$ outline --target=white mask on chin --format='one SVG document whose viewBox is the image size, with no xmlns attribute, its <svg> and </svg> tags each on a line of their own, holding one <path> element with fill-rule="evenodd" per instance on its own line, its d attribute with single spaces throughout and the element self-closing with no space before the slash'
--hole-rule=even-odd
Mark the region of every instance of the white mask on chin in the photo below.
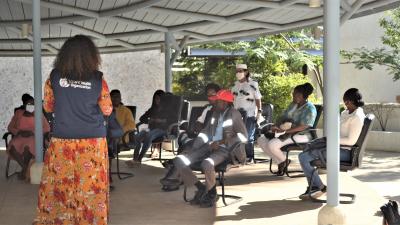
<svg viewBox="0 0 400 225">
<path fill-rule="evenodd" d="M 235 74 L 237 75 L 236 76 L 237 80 L 242 80 L 245 76 L 244 72 L 239 72 Z"/>
<path fill-rule="evenodd" d="M 31 104 L 27 105 L 26 106 L 26 111 L 30 113 L 33 113 L 34 111 L 34 105 L 29 105 Z"/>
</svg>

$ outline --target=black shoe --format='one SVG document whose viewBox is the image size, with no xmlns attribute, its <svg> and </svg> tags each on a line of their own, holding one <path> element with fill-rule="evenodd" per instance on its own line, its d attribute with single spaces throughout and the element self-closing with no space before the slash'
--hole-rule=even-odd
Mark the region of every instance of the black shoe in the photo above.
<svg viewBox="0 0 400 225">
<path fill-rule="evenodd" d="M 218 195 L 209 191 L 210 192 L 207 192 L 200 201 L 200 207 L 203 208 L 207 208 L 215 206 L 217 201 L 218 201 Z"/>
<path fill-rule="evenodd" d="M 279 164 L 278 165 L 278 170 L 276 174 L 278 176 L 283 176 L 287 170 L 288 167 L 291 162 L 291 161 L 289 158 L 286 164 L 286 160 L 284 161 Z"/>
<path fill-rule="evenodd" d="M 312 187 L 310 191 L 308 186 L 306 192 L 299 196 L 300 199 L 303 200 L 309 200 L 311 195 L 312 198 L 318 198 L 324 194 L 325 192 L 326 194 L 326 186 L 325 186 L 321 189 L 317 187 Z"/>
<path fill-rule="evenodd" d="M 181 182 L 177 179 L 172 179 L 166 178 L 168 179 L 161 179 L 160 182 L 163 186 L 179 186 Z"/>
<path fill-rule="evenodd" d="M 198 189 L 195 193 L 195 195 L 193 199 L 188 202 L 192 205 L 196 205 L 200 204 L 200 202 L 204 195 L 207 193 L 206 188 L 205 186 L 200 187 L 202 188 L 198 188 Z"/>
</svg>

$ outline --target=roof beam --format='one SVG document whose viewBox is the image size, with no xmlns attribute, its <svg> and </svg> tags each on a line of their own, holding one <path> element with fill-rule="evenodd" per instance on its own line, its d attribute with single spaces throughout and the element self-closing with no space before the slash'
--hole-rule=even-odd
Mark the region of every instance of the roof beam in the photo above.
<svg viewBox="0 0 400 225">
<path fill-rule="evenodd" d="M 54 24 L 69 23 L 82 21 L 86 20 L 91 19 L 90 17 L 73 15 L 73 16 L 56 17 L 44 19 L 41 20 L 41 24 L 44 25 Z M 0 21 L 0 27 L 11 27 L 18 26 L 22 24 L 32 24 L 32 20 L 30 19 L 28 20 L 15 20 L 11 21 L 5 20 Z"/>
<path fill-rule="evenodd" d="M 112 43 L 120 45 L 129 49 L 134 49 L 135 47 L 136 46 L 132 44 L 121 40 L 109 38 L 105 37 L 107 36 L 105 35 L 92 30 L 90 30 L 80 26 L 72 24 L 61 24 L 61 26 L 69 28 L 80 32 L 87 35 L 100 39 L 112 42 Z"/>
<path fill-rule="evenodd" d="M 89 16 L 93 18 L 99 19 L 104 18 L 110 19 L 119 22 L 139 26 L 148 28 L 156 31 L 163 32 L 169 32 L 168 28 L 163 26 L 142 21 L 127 18 L 120 16 L 115 16 L 115 15 L 127 12 L 133 11 L 144 8 L 149 7 L 163 0 L 148 0 L 132 4 L 131 5 L 114 9 L 100 12 L 96 12 L 84 9 L 77 8 L 57 3 L 46 4 L 47 2 L 40 0 L 45 3 L 42 6 L 54 9 L 60 9 L 70 12 L 82 15 L 83 16 Z M 117 40 L 113 43 L 119 43 L 123 46 L 133 45 L 129 43 Z M 14 0 L 19 1 L 26 3 L 31 3 L 31 0 Z M 101 35 L 106 36 L 96 32 L 96 35 Z M 197 38 L 201 37 L 200 35 L 196 35 Z M 112 37 L 108 39 L 113 39 Z M 90 30 L 86 29 L 86 31 Z"/>
<path fill-rule="evenodd" d="M 106 17 L 118 15 L 128 12 L 136 11 L 137 10 L 147 8 L 152 6 L 164 0 L 145 0 L 143 1 L 134 3 L 127 6 L 125 6 L 113 9 L 103 11 L 99 12 L 99 16 L 102 17 Z"/>
<path fill-rule="evenodd" d="M 153 7 L 148 8 L 148 10 L 162 12 L 160 13 L 178 14 L 184 16 L 190 17 L 194 17 L 199 19 L 210 20 L 215 22 L 230 23 L 241 23 L 244 25 L 267 28 L 270 29 L 279 29 L 282 27 L 278 24 L 276 24 L 259 21 L 249 20 L 243 20 L 248 16 L 253 16 L 257 14 L 264 13 L 270 9 L 262 8 L 258 8 L 248 11 L 228 16 L 221 16 L 203 13 L 191 12 L 186 11 L 182 10 L 165 8 L 161 7 L 157 7 L 153 6 Z M 295 4 L 300 0 L 285 0 L 279 3 L 275 2 L 269 2 L 276 7 L 276 9 L 280 8 L 289 7 L 294 4 Z M 235 1 L 230 1 L 233 2 Z"/>
<path fill-rule="evenodd" d="M 349 0 L 341 0 L 341 6 L 344 10 L 348 12 L 349 11 L 351 11 L 352 7 L 348 1 Z"/>
<path fill-rule="evenodd" d="M 182 51 L 190 37 L 188 36 L 184 36 L 182 40 L 181 38 L 180 44 L 179 42 L 178 47 L 172 55 L 170 59 L 170 64 L 173 65 L 176 60 L 178 56 Z M 174 41 L 176 42 L 175 38 Z"/>
<path fill-rule="evenodd" d="M 57 49 L 49 44 L 46 44 L 42 43 L 42 47 L 50 51 L 51 53 L 56 54 L 58 53 L 58 49 Z M 19 35 L 20 33 L 21 35 L 21 30 L 19 28 L 13 27 L 8 27 L 7 29 Z M 32 35 L 29 34 L 26 39 L 27 39 L 32 42 L 31 43 L 32 45 L 33 39 Z"/>
<path fill-rule="evenodd" d="M 276 8 L 274 9 L 280 8 L 286 4 L 287 4 L 286 1 L 277 2 L 275 1 L 255 0 L 194 0 L 182 0 L 184 1 L 199 2 L 214 3 L 219 3 L 232 4 L 244 6 L 248 7 L 249 6 L 255 7 L 272 8 Z M 286 6 L 291 9 L 300 10 L 304 10 L 318 12 L 323 12 L 323 10 L 321 7 L 317 8 L 311 8 L 307 5 L 309 4 L 303 4 L 300 3 L 296 4 L 290 4 Z"/>
<path fill-rule="evenodd" d="M 45 0 L 41 0 L 41 6 L 44 7 L 68 12 L 77 14 L 86 17 L 87 20 L 92 18 L 97 19 L 111 19 L 117 22 L 122 22 L 134 25 L 139 26 L 157 30 L 162 32 L 166 32 L 165 27 L 158 25 L 150 23 L 132 19 L 126 18 L 119 16 L 111 15 L 116 14 L 128 11 L 126 9 L 135 10 L 141 9 L 139 7 L 150 7 L 150 3 L 154 4 L 162 0 L 149 0 L 149 3 L 145 2 L 137 3 L 121 8 L 114 9 L 101 12 L 97 12 L 89 10 L 66 5 L 58 3 L 43 1 Z M 29 4 L 33 4 L 31 0 L 13 0 L 16 1 L 21 2 Z"/>
<path fill-rule="evenodd" d="M 374 10 L 376 8 L 382 7 L 383 6 L 388 5 L 392 3 L 398 2 L 400 0 L 379 0 L 365 4 L 361 7 L 359 11 L 360 11 L 363 12 L 361 11 Z"/>
<path fill-rule="evenodd" d="M 273 29 L 265 29 L 261 28 L 245 30 L 223 34 L 211 35 L 198 34 L 198 33 L 190 31 L 183 31 L 193 34 L 190 36 L 197 35 L 201 35 L 204 40 L 188 38 L 187 43 L 192 44 L 205 43 L 211 41 L 231 40 L 237 38 L 262 34 L 275 34 L 277 33 L 295 29 L 299 29 L 305 27 L 318 24 L 322 24 L 323 18 L 321 17 L 314 18 L 297 22 L 279 25 L 281 28 Z M 155 49 L 159 49 L 164 42 L 158 42 L 135 44 L 135 48 L 131 49 L 124 47 L 115 46 L 111 47 L 105 47 L 99 48 L 102 53 L 137 51 Z M 364 12 L 373 10 L 380 7 L 398 2 L 398 0 L 380 0 L 372 2 L 361 4 L 358 10 L 353 8 L 356 15 Z M 196 27 L 211 25 L 217 23 L 214 21 L 201 21 L 197 22 L 168 27 L 167 29 L 174 32 L 181 31 L 184 29 L 193 28 L 194 31 Z M 136 35 L 155 34 L 159 32 L 152 30 L 144 30 L 140 31 L 136 31 L 125 33 L 111 34 L 107 35 L 101 34 L 107 38 L 122 38 Z M 0 55 L 12 54 L 17 55 L 16 51 L 27 55 L 31 55 L 31 51 L 21 50 L 0 51 Z M 1 39 L 0 43 L 13 43 L 14 40 L 18 44 L 29 44 L 28 39 L 17 39 L 7 40 Z M 60 38 L 43 38 L 43 44 L 62 42 L 66 37 Z M 80 16 L 68 16 L 69 20 L 86 18 L 89 19 L 88 17 Z M 287 0 L 283 2 L 288 4 L 296 0 Z M 45 55 L 55 54 L 45 50 Z M 8 21 L 1 21 L 0 26 L 3 24 L 10 22 Z M 354 14 L 348 15 L 350 19 Z M 53 18 L 49 19 L 45 19 L 43 21 L 55 19 Z M 57 18 L 58 21 L 64 18 Z M 347 11 L 342 15 L 344 17 Z M 352 7 L 356 6 L 354 3 Z M 241 20 L 245 22 L 245 19 Z M 216 1 L 221 2 L 221 0 Z"/>
<path fill-rule="evenodd" d="M 351 10 L 347 11 L 341 18 L 340 20 L 340 24 L 343 25 L 347 20 L 351 18 L 351 17 L 356 11 L 360 9 L 360 7 L 364 4 L 366 0 L 358 0 L 352 5 Z"/>
</svg>

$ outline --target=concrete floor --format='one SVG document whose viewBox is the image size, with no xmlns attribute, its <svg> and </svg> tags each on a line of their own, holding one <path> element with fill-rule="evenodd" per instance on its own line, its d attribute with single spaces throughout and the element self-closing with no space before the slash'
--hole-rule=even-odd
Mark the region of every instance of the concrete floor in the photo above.
<svg viewBox="0 0 400 225">
<path fill-rule="evenodd" d="M 192 206 L 184 202 L 182 196 L 183 190 L 166 193 L 161 191 L 158 181 L 164 174 L 164 170 L 157 161 L 148 161 L 139 168 L 129 169 L 123 164 L 124 170 L 135 172 L 135 177 L 121 180 L 114 176 L 114 184 L 116 188 L 111 194 L 110 224 L 117 225 L 173 224 L 192 225 L 259 224 L 276 225 L 312 225 L 317 224 L 318 211 L 324 205 L 300 200 L 296 197 L 305 191 L 306 183 L 305 178 L 297 178 L 277 177 L 270 174 L 265 163 L 252 164 L 230 170 L 227 174 L 227 193 L 242 196 L 243 201 L 224 207 L 221 200 L 216 207 L 204 209 Z M 381 224 L 382 219 L 377 212 L 382 204 L 386 201 L 383 197 L 400 200 L 400 153 L 392 153 L 372 151 L 366 153 L 364 160 L 364 168 L 348 173 L 341 173 L 341 192 L 357 193 L 356 203 L 351 205 L 341 205 L 346 213 L 349 225 L 366 225 Z M 30 224 L 34 216 L 38 186 L 25 183 L 14 177 L 9 180 L 4 179 L 5 151 L 0 151 L 0 197 L 0 224 L 9 225 L 19 225 Z M 14 164 L 13 168 L 18 168 Z"/>
</svg>

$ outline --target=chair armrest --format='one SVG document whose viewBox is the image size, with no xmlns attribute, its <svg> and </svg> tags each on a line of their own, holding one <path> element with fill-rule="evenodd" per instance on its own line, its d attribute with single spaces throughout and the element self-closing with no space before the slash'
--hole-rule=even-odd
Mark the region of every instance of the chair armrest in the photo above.
<svg viewBox="0 0 400 225">
<path fill-rule="evenodd" d="M 9 135 L 13 136 L 14 135 L 10 132 L 6 132 L 6 134 L 5 132 L 2 138 L 3 140 L 7 141 L 7 139 Z"/>
<path fill-rule="evenodd" d="M 176 136 L 172 134 L 173 129 L 176 128 L 176 129 L 179 134 L 179 128 L 180 124 L 178 121 L 177 123 L 173 123 L 168 126 L 167 132 L 167 136 L 174 136 L 174 137 Z"/>
<path fill-rule="evenodd" d="M 316 132 L 317 130 L 318 129 L 309 128 L 307 129 L 305 129 L 305 130 L 293 133 L 292 133 L 290 137 L 294 144 L 295 144 L 299 147 L 303 147 L 301 146 L 300 145 L 300 144 L 295 141 L 294 136 L 298 134 L 303 134 L 310 133 L 312 136 L 312 132 Z"/>
<path fill-rule="evenodd" d="M 179 125 L 179 129 L 182 130 L 188 130 L 189 122 L 187 120 L 183 120 Z"/>
<path fill-rule="evenodd" d="M 145 124 L 142 122 L 140 122 L 136 124 L 136 130 L 139 130 L 140 125 Z"/>
</svg>

